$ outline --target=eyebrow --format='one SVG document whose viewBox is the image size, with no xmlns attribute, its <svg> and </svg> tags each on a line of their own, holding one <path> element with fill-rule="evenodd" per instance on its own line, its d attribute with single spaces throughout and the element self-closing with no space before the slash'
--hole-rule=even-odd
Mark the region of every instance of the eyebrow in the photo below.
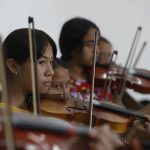
<svg viewBox="0 0 150 150">
<path fill-rule="evenodd" d="M 41 58 L 42 58 L 48 59 L 50 58 L 46 56 L 42 56 Z M 51 57 L 50 59 L 53 60 L 54 60 L 54 57 Z"/>
<path fill-rule="evenodd" d="M 88 40 L 82 41 L 85 43 L 95 42 L 94 38 L 93 40 L 91 39 L 92 40 Z M 100 39 L 96 40 L 99 42 L 100 42 Z"/>
<path fill-rule="evenodd" d="M 88 40 L 84 41 L 85 43 L 88 42 L 94 42 L 94 40 Z"/>
</svg>

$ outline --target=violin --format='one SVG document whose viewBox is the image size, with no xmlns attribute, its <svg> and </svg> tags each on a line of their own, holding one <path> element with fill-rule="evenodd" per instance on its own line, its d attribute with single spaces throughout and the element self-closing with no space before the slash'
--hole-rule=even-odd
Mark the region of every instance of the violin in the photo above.
<svg viewBox="0 0 150 150">
<path fill-rule="evenodd" d="M 150 80 L 150 71 L 145 69 L 137 68 L 134 69 L 129 72 L 131 75 L 134 75 L 145 79 Z"/>
<path fill-rule="evenodd" d="M 96 66 L 95 77 L 96 84 L 94 85 L 100 86 L 104 85 L 104 90 L 107 86 L 111 89 L 120 91 L 119 92 L 121 98 L 123 96 L 123 92 L 125 88 L 125 86 L 138 92 L 147 94 L 150 93 L 150 75 L 149 71 L 144 71 L 140 69 L 134 69 L 134 73 L 129 73 L 130 71 L 133 60 L 136 50 L 137 45 L 141 34 L 142 29 L 143 28 L 139 26 L 136 31 L 136 33 L 132 43 L 131 48 L 128 55 L 125 65 L 125 67 L 122 67 L 116 64 L 117 54 L 118 56 L 118 51 L 113 51 L 112 55 L 111 56 L 109 64 L 102 64 L 104 65 L 99 64 Z M 133 66 L 133 68 L 136 68 L 136 65 L 147 43 L 148 42 L 144 42 L 141 49 L 138 54 L 135 62 Z M 114 54 L 116 56 L 115 63 L 113 63 L 113 58 Z M 88 71 L 91 76 L 94 74 L 90 72 L 92 71 Z M 145 72 L 147 73 L 142 73 Z"/>
<path fill-rule="evenodd" d="M 86 106 L 84 106 L 84 101 L 75 99 L 75 98 L 70 97 L 66 97 L 66 95 L 64 94 L 44 94 L 39 96 L 41 97 L 40 103 L 41 113 L 44 115 L 51 116 L 63 119 L 70 122 L 73 122 L 85 124 L 87 125 L 88 123 L 88 112 Z"/>
<path fill-rule="evenodd" d="M 32 149 L 47 150 L 62 149 L 66 148 L 69 139 L 77 135 L 84 136 L 88 136 L 89 134 L 89 129 L 85 127 L 75 127 L 66 122 L 62 120 L 50 117 L 36 117 L 31 114 L 19 113 L 13 113 L 11 120 L 13 127 L 14 136 L 15 142 L 15 150 L 29 150 L 31 147 Z M 5 134 L 4 129 L 3 122 L 1 119 L 0 121 L 1 126 L 0 131 L 0 149 L 6 150 L 6 144 L 4 140 L 5 138 Z"/>
<path fill-rule="evenodd" d="M 69 98 L 63 99 L 66 96 L 62 97 L 62 94 L 59 99 L 55 99 L 53 94 L 53 99 L 51 98 L 51 94 L 46 94 L 45 96 L 41 94 L 41 100 L 40 105 L 41 109 L 41 113 L 45 115 L 52 116 L 66 120 L 70 122 L 73 122 L 80 123 L 88 125 L 88 116 L 89 102 L 85 102 L 85 101 L 72 98 L 73 99 Z M 140 113 L 116 106 L 112 104 L 108 103 L 101 102 L 94 100 L 93 106 L 93 116 L 92 114 L 93 120 L 92 125 L 94 126 L 98 126 L 107 123 L 111 126 L 113 130 L 120 134 L 121 134 L 125 133 L 132 124 L 134 120 L 135 117 L 140 117 L 138 118 L 146 119 L 145 115 Z M 55 96 L 58 98 L 58 95 Z"/>
<path fill-rule="evenodd" d="M 150 76 L 150 72 L 146 70 L 142 69 L 134 69 L 130 72 L 127 75 L 125 79 L 124 79 L 123 74 L 123 70 L 124 68 L 118 65 L 112 65 L 111 69 L 110 67 L 109 69 L 106 64 L 105 67 L 103 67 L 99 65 L 97 65 L 95 69 L 95 86 L 102 87 L 103 87 L 107 79 L 108 81 L 106 86 L 108 86 L 108 85 L 111 80 L 111 84 L 110 88 L 113 90 L 121 90 L 118 88 L 120 88 L 123 80 L 127 80 L 126 81 L 126 87 L 127 87 L 141 93 L 145 94 L 149 94 L 150 92 L 150 80 L 147 78 Z M 89 67 L 88 74 L 90 76 L 92 75 L 91 70 Z"/>
</svg>

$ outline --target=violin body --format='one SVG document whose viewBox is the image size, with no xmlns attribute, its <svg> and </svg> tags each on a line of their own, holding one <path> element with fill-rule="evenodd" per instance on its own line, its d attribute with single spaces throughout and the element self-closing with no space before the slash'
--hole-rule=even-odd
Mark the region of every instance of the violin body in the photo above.
<svg viewBox="0 0 150 150">
<path fill-rule="evenodd" d="M 89 123 L 89 102 L 86 102 L 82 100 L 78 100 L 72 99 L 60 100 L 52 99 L 48 98 L 50 99 L 42 99 L 41 102 L 41 113 L 45 115 L 51 116 L 63 119 L 70 122 L 80 123 L 86 125 L 90 124 Z M 99 126 L 107 123 L 108 124 L 111 126 L 114 131 L 118 133 L 122 133 L 126 132 L 129 127 L 132 123 L 133 120 L 131 118 L 120 115 L 107 110 L 100 109 L 95 107 L 93 107 L 92 125 L 95 126 Z"/>
<path fill-rule="evenodd" d="M 122 86 L 124 80 L 126 80 L 126 87 L 127 87 L 134 90 L 135 91 L 145 94 L 149 94 L 150 92 L 150 79 L 149 81 L 150 72 L 146 70 L 142 69 L 134 69 L 125 76 L 123 76 L 123 67 L 121 67 L 117 65 L 112 65 L 112 67 L 106 67 L 104 68 L 98 65 L 95 68 L 95 86 L 102 87 L 104 87 L 105 84 L 105 82 L 107 87 L 109 83 L 111 80 L 111 87 L 110 85 L 111 90 L 116 90 L 120 91 L 120 89 Z M 87 71 L 89 76 L 91 77 L 92 75 L 91 69 L 90 67 L 88 71 Z M 107 84 L 106 82 L 107 79 Z"/>
<path fill-rule="evenodd" d="M 42 99 L 40 103 L 41 111 L 42 114 L 44 115 L 56 117 L 70 122 L 73 122 L 85 124 L 87 125 L 88 123 L 88 111 L 87 107 L 84 106 L 84 102 L 80 100 L 72 100 L 66 99 L 60 100 L 52 99 L 48 98 L 50 99 Z"/>
<path fill-rule="evenodd" d="M 125 133 L 129 128 L 132 124 L 133 123 L 133 119 L 129 117 L 127 117 L 111 112 L 111 113 L 108 111 L 104 110 L 100 110 L 95 108 L 94 113 L 93 111 L 94 115 L 98 116 L 97 117 L 96 126 L 99 126 L 105 124 L 109 124 L 110 126 L 116 133 L 121 134 Z"/>
</svg>

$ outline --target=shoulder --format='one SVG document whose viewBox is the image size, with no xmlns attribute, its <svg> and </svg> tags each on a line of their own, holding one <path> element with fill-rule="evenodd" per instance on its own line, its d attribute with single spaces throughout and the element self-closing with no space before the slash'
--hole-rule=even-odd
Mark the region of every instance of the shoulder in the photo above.
<svg viewBox="0 0 150 150">
<path fill-rule="evenodd" d="M 29 112 L 27 110 L 21 109 L 17 107 L 13 106 L 10 106 L 11 110 L 14 112 Z M 0 111 L 2 111 L 5 107 L 6 109 L 6 104 L 4 102 L 0 102 Z"/>
</svg>

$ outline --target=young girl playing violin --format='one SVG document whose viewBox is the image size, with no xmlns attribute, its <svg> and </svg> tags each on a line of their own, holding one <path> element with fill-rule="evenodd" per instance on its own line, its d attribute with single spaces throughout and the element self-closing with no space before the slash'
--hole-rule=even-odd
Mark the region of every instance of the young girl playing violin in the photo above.
<svg viewBox="0 0 150 150">
<path fill-rule="evenodd" d="M 99 43 L 100 41 L 100 33 L 99 29 L 96 24 L 84 18 L 73 18 L 64 23 L 64 24 L 61 31 L 59 41 L 60 50 L 62 54 L 62 60 L 63 60 L 67 63 L 68 67 L 71 77 L 71 92 L 76 92 L 80 93 L 81 97 L 86 100 L 88 100 L 89 99 L 90 85 L 88 82 L 88 77 L 87 75 L 86 68 L 92 66 L 93 57 L 93 53 L 95 40 L 95 34 L 96 30 L 98 31 L 97 40 L 96 53 L 98 54 L 100 51 Z M 99 99 L 103 98 L 102 97 L 101 93 L 102 94 L 100 89 L 95 91 L 96 92 L 95 96 Z M 111 95 L 109 95 L 109 99 L 111 99 Z"/>
<path fill-rule="evenodd" d="M 101 37 L 100 42 L 100 52 L 97 58 L 97 62 L 98 66 L 100 66 L 102 68 L 108 67 L 108 65 L 110 62 L 112 51 L 112 46 L 111 42 L 107 39 L 103 37 Z M 113 102 L 126 107 L 129 108 L 136 110 L 140 108 L 140 104 L 126 91 L 125 91 L 123 96 L 122 99 L 122 101 L 119 97 L 119 95 L 117 87 L 115 85 L 116 89 L 115 87 L 114 89 L 112 85 L 111 92 L 113 98 Z M 113 61 L 112 63 L 112 70 L 114 67 L 114 70 L 118 70 L 119 71 L 122 67 L 116 64 L 115 65 Z"/>
<path fill-rule="evenodd" d="M 99 48 L 100 46 L 100 52 L 97 58 L 97 64 L 105 65 L 109 64 L 112 52 L 112 44 L 109 42 L 111 41 L 109 41 L 105 38 L 101 36 L 100 41 Z"/>
<path fill-rule="evenodd" d="M 31 93 L 32 89 L 31 74 L 31 69 L 29 48 L 28 29 L 24 28 L 25 29 L 18 29 L 9 34 L 2 44 L 2 48 L 5 54 L 5 61 L 8 84 L 8 91 L 10 99 L 11 105 L 27 110 L 29 109 L 28 102 L 28 97 Z M 35 30 L 36 35 L 37 57 L 37 64 L 38 84 L 40 92 L 41 93 L 47 93 L 52 81 L 52 77 L 54 74 L 52 66 L 54 59 L 56 55 L 56 47 L 55 43 L 51 37 L 44 32 L 40 30 Z"/>
<path fill-rule="evenodd" d="M 101 36 L 100 45 L 100 52 L 97 59 L 97 63 L 101 65 L 102 67 L 109 64 L 111 56 L 112 49 L 112 45 L 106 38 L 102 37 Z M 133 126 L 133 128 L 128 131 L 127 137 L 126 137 L 129 143 L 130 142 L 134 139 L 134 138 L 138 136 L 141 140 L 141 136 L 144 137 L 143 134 L 146 131 L 150 131 L 149 127 L 148 127 L 146 127 L 147 125 L 145 124 L 146 129 L 147 128 L 147 130 L 145 130 L 143 126 L 141 125 L 142 123 L 138 121 L 136 121 Z M 126 91 L 123 97 L 123 104 L 121 105 L 125 105 L 127 107 L 134 109 L 138 109 L 140 105 L 136 101 L 136 100 L 131 97 Z M 113 102 L 121 104 L 122 102 L 121 100 L 117 99 L 117 97 L 114 92 L 114 95 L 112 91 L 113 99 L 114 99 Z M 150 114 L 146 111 L 149 110 L 145 106 L 145 109 L 143 109 L 145 113 L 149 115 Z M 147 136 L 147 134 L 144 134 L 145 135 Z"/>
<path fill-rule="evenodd" d="M 56 90 L 57 90 L 61 93 L 68 94 L 69 97 L 70 93 L 70 76 L 68 68 L 66 64 L 60 59 L 56 58 L 53 65 L 54 73 L 54 75 L 52 79 L 52 84 L 50 88 L 50 92 L 51 92 L 51 88 L 56 88 Z"/>
<path fill-rule="evenodd" d="M 61 93 L 67 94 L 69 96 L 68 99 L 70 96 L 76 98 L 78 96 L 77 93 L 78 92 L 70 92 L 70 88 L 72 87 L 70 81 L 70 73 L 67 65 L 62 59 L 56 58 L 54 62 L 54 66 L 53 64 L 54 70 L 54 75 L 52 79 L 52 86 L 50 88 L 50 92 L 53 91 L 54 88 Z M 52 87 L 52 91 L 51 89 Z"/>
</svg>

